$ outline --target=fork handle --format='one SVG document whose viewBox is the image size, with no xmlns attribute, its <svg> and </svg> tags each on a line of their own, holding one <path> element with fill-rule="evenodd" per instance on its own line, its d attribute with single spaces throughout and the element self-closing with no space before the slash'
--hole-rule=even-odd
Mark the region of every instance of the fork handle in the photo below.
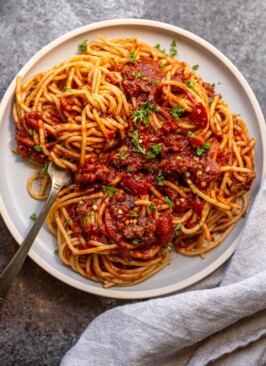
<svg viewBox="0 0 266 366">
<path fill-rule="evenodd" d="M 26 237 L 12 259 L 1 274 L 0 277 L 0 307 L 3 302 L 12 283 L 18 274 L 35 239 L 40 230 L 47 215 L 56 197 L 58 192 L 62 186 L 62 185 L 52 182 L 52 186 L 48 197 L 36 221 L 30 230 Z"/>
</svg>

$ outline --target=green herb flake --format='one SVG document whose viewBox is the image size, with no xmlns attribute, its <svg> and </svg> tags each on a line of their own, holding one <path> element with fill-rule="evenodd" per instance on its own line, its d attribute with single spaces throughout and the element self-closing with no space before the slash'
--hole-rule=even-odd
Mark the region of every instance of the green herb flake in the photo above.
<svg viewBox="0 0 266 366">
<path fill-rule="evenodd" d="M 59 254 L 59 250 L 57 249 L 55 249 L 54 252 L 54 254 L 58 255 Z"/>
<path fill-rule="evenodd" d="M 160 64 L 161 69 L 162 67 L 163 69 L 166 65 L 167 61 L 163 62 Z"/>
<path fill-rule="evenodd" d="M 192 89 L 195 88 L 195 83 L 191 82 L 193 81 L 188 80 L 186 82 L 185 80 L 185 84 L 188 88 Z"/>
<path fill-rule="evenodd" d="M 36 222 L 37 218 L 37 217 L 36 213 L 33 213 L 30 217 L 31 220 L 35 222 Z"/>
<path fill-rule="evenodd" d="M 188 135 L 190 138 L 194 138 L 197 136 L 195 134 L 190 131 L 189 130 Z"/>
<path fill-rule="evenodd" d="M 131 140 L 134 147 L 133 146 L 133 151 L 145 154 L 145 149 L 141 147 L 140 143 L 139 145 L 138 131 L 136 130 L 135 129 L 132 133 L 132 140 Z"/>
<path fill-rule="evenodd" d="M 47 163 L 41 168 L 41 172 L 44 174 L 47 174 L 48 169 L 49 165 L 49 163 Z"/>
<path fill-rule="evenodd" d="M 143 77 L 143 73 L 141 72 L 136 72 L 136 77 L 138 78 L 142 78 Z"/>
<path fill-rule="evenodd" d="M 148 206 L 148 213 L 153 212 L 151 211 L 156 211 L 157 209 L 156 205 L 154 203 L 150 203 Z"/>
<path fill-rule="evenodd" d="M 160 154 L 161 150 L 162 149 L 160 145 L 154 145 L 150 148 L 154 151 L 149 151 L 146 155 L 147 158 L 149 159 L 153 159 L 157 156 L 156 155 Z"/>
<path fill-rule="evenodd" d="M 64 93 L 65 92 L 69 91 L 71 89 L 68 87 L 64 87 L 63 91 L 64 89 Z"/>
<path fill-rule="evenodd" d="M 134 63 L 134 61 L 135 63 L 137 59 L 136 58 L 135 52 L 134 51 L 130 51 L 129 55 L 130 59 L 130 62 Z"/>
<path fill-rule="evenodd" d="M 42 152 L 42 146 L 38 145 L 35 145 L 34 148 L 36 151 L 41 152 Z"/>
<path fill-rule="evenodd" d="M 174 206 L 174 202 L 167 196 L 163 197 L 165 198 L 165 202 L 169 205 L 170 208 L 173 208 Z"/>
<path fill-rule="evenodd" d="M 176 42 L 174 39 L 171 43 L 170 54 L 173 58 L 176 54 L 177 56 Z"/>
<path fill-rule="evenodd" d="M 130 214 L 131 217 L 137 217 L 138 215 L 136 211 L 131 211 Z"/>
<path fill-rule="evenodd" d="M 126 171 L 130 173 L 134 172 L 133 171 L 133 169 L 130 165 L 129 167 L 127 167 Z"/>
<path fill-rule="evenodd" d="M 115 187 L 108 185 L 104 185 L 103 184 L 102 189 L 104 192 L 108 192 L 109 196 L 112 197 L 114 196 L 115 192 Z"/>
<path fill-rule="evenodd" d="M 91 218 L 92 214 L 91 213 L 87 213 L 85 216 L 85 219 L 87 219 Z"/>
<path fill-rule="evenodd" d="M 36 132 L 34 129 L 29 129 L 27 130 L 29 134 L 33 137 L 35 136 Z"/>
<path fill-rule="evenodd" d="M 149 173 L 153 173 L 154 171 L 153 167 L 150 167 L 147 169 Z"/>
<path fill-rule="evenodd" d="M 159 145 L 152 145 L 152 149 L 156 155 L 160 154 L 161 152 L 162 147 Z"/>
<path fill-rule="evenodd" d="M 84 40 L 79 46 L 81 52 L 87 52 L 87 40 Z"/>
<path fill-rule="evenodd" d="M 161 45 L 160 44 L 156 44 L 154 47 L 164 54 L 166 53 L 166 50 L 165 49 L 161 49 Z"/>
<path fill-rule="evenodd" d="M 164 183 L 165 177 L 163 175 L 161 171 L 160 170 L 156 178 L 158 185 L 164 185 Z"/>
<path fill-rule="evenodd" d="M 155 79 L 152 83 L 152 86 L 156 86 L 158 83 L 157 79 L 156 81 Z"/>
<path fill-rule="evenodd" d="M 145 101 L 147 102 L 141 102 L 141 107 L 139 110 L 135 111 L 133 111 L 132 115 L 133 119 L 133 123 L 136 125 L 138 121 L 142 121 L 146 127 L 149 123 L 149 120 L 148 115 L 152 114 L 153 112 L 157 110 L 157 106 L 149 101 Z"/>
<path fill-rule="evenodd" d="M 199 66 L 200 65 L 196 64 L 192 66 L 192 70 L 196 71 L 197 69 L 198 71 Z"/>
<path fill-rule="evenodd" d="M 175 229 L 174 231 L 175 237 L 179 236 L 180 234 L 180 230 L 182 227 L 182 225 L 180 224 L 178 224 Z"/>
<path fill-rule="evenodd" d="M 71 220 L 68 216 L 67 218 L 65 218 L 66 223 L 69 224 Z"/>
<path fill-rule="evenodd" d="M 136 245 L 139 244 L 139 239 L 136 238 L 132 240 L 132 243 Z"/>
<path fill-rule="evenodd" d="M 123 147 L 119 156 L 120 160 L 125 160 L 125 154 L 127 149 L 125 148 L 127 147 Z"/>
<path fill-rule="evenodd" d="M 199 156 L 203 154 L 204 153 L 208 152 L 211 146 L 209 142 L 206 142 L 206 143 L 202 145 L 197 147 L 196 152 L 196 156 Z"/>
<path fill-rule="evenodd" d="M 153 159 L 157 156 L 155 154 L 149 151 L 148 153 L 147 151 L 146 158 L 149 159 Z"/>
<path fill-rule="evenodd" d="M 177 121 L 179 120 L 182 115 L 185 111 L 180 105 L 176 105 L 172 110 L 171 113 L 172 117 Z"/>
</svg>

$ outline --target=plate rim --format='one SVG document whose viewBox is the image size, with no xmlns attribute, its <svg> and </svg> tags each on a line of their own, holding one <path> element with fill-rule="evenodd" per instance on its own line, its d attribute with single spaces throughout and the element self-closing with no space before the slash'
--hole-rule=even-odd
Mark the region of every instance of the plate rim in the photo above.
<svg viewBox="0 0 266 366">
<path fill-rule="evenodd" d="M 89 24 L 75 29 L 60 36 L 46 45 L 33 55 L 18 72 L 7 89 L 2 99 L 0 106 L 0 124 L 3 123 L 3 117 L 8 104 L 14 94 L 17 74 L 24 77 L 27 72 L 45 55 L 59 45 L 75 37 L 87 32 L 88 33 L 102 28 L 122 26 L 144 26 L 150 28 L 158 28 L 175 33 L 195 42 L 203 47 L 210 52 L 224 64 L 234 75 L 246 93 L 250 102 L 253 107 L 261 134 L 266 136 L 266 130 L 264 118 L 262 111 L 253 91 L 244 77 L 235 65 L 219 50 L 207 41 L 193 33 L 177 26 L 158 21 L 145 19 L 123 18 L 118 19 L 106 20 Z M 55 268 L 50 264 L 42 259 L 32 248 L 28 255 L 35 263 L 51 275 L 66 284 L 82 291 L 96 295 L 105 297 L 121 299 L 141 299 L 162 296 L 184 289 L 198 282 L 212 273 L 222 265 L 235 251 L 241 232 L 240 232 L 234 241 L 226 251 L 204 269 L 187 279 L 178 282 L 178 283 L 150 290 L 128 291 L 130 292 L 120 291 L 116 286 L 115 291 L 94 286 L 89 283 L 85 284 L 75 279 L 69 277 Z M 4 204 L 1 190 L 0 193 L 0 211 L 4 222 L 10 233 L 20 246 L 23 239 L 17 231 L 15 226 Z M 264 157 L 262 168 L 262 174 L 260 182 L 258 182 L 258 189 L 260 188 L 262 181 L 266 174 L 266 160 Z M 263 158 L 265 155 L 266 145 L 262 144 Z"/>
</svg>

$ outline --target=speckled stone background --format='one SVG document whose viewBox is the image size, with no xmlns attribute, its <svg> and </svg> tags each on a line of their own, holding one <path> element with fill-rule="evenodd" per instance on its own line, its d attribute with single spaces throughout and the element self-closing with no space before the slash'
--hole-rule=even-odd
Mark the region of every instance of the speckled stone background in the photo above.
<svg viewBox="0 0 266 366">
<path fill-rule="evenodd" d="M 231 1 L 167 0 L 160 1 L 154 0 L 93 0 L 89 1 L 53 0 L 0 0 L 0 99 L 20 68 L 42 47 L 62 34 L 81 26 L 102 20 L 118 18 L 143 18 L 161 21 L 181 27 L 194 33 L 208 41 L 225 54 L 239 69 L 250 84 L 261 106 L 264 116 L 266 112 L 265 74 L 266 66 L 266 0 Z M 11 289 L 3 311 L 0 327 L 0 364 L 4 366 L 15 365 L 58 365 L 63 355 L 77 339 L 82 331 L 94 317 L 108 309 L 126 303 L 126 301 L 102 298 L 76 290 L 56 280 L 37 266 L 31 259 L 27 259 L 21 272 Z M 0 220 L 0 272 L 17 250 L 17 245 L 11 236 L 2 220 Z"/>
</svg>

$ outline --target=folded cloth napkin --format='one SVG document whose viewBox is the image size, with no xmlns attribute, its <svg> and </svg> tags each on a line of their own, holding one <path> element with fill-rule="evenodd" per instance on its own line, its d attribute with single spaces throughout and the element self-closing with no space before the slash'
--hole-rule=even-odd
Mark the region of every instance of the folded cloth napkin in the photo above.
<svg viewBox="0 0 266 366">
<path fill-rule="evenodd" d="M 99 316 L 86 328 L 76 345 L 68 351 L 61 362 L 61 366 L 106 365 L 110 366 L 139 365 L 165 366 L 176 365 L 266 365 L 266 184 L 265 180 L 252 208 L 236 251 L 231 260 L 219 270 L 204 281 L 192 287 L 188 291 L 162 298 L 153 299 L 118 307 L 108 311 Z M 220 282 L 213 288 L 214 282 Z"/>
</svg>

